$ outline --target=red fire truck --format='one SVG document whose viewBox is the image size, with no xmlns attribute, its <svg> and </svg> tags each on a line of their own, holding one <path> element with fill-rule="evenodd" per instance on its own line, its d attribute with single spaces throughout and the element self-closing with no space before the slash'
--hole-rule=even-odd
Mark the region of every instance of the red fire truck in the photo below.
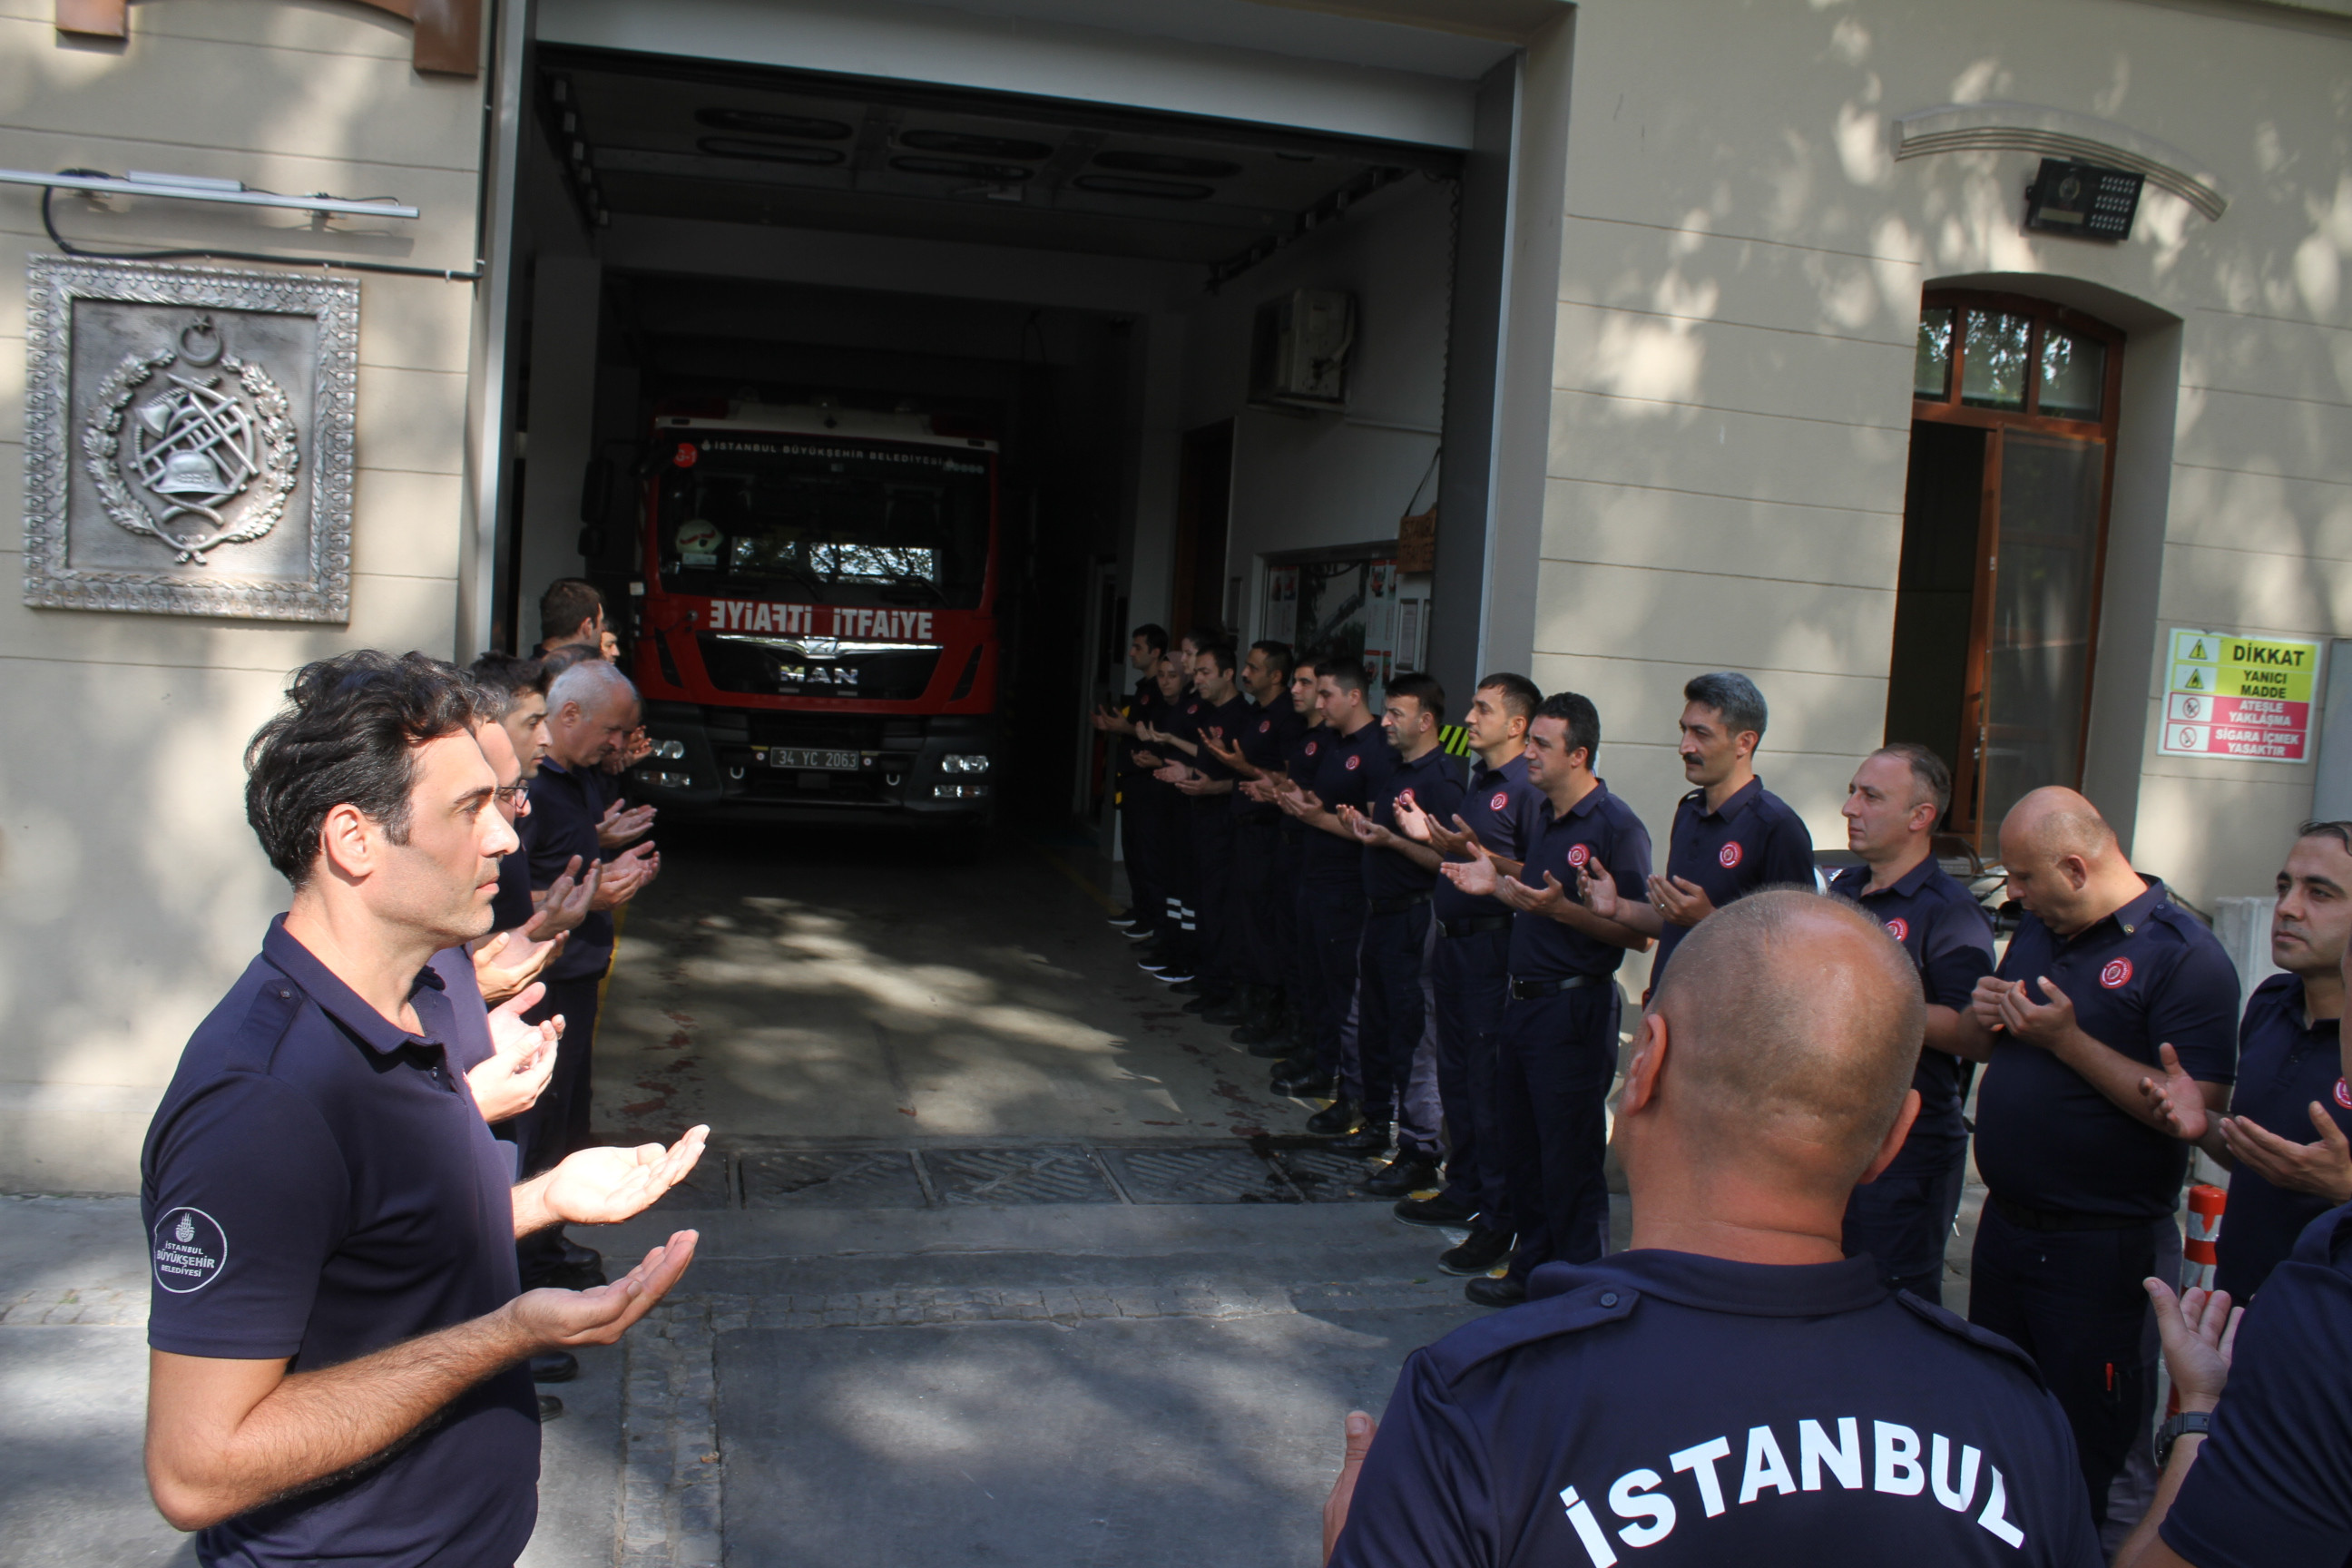
<svg viewBox="0 0 2352 1568">
<path fill-rule="evenodd" d="M 677 815 L 725 814 L 872 821 L 884 816 L 950 825 L 987 816 L 997 735 L 998 453 L 996 441 L 952 416 L 734 402 L 658 413 L 644 466 L 633 672 L 644 697 L 653 753 L 632 772 L 634 794 Z"/>
</svg>

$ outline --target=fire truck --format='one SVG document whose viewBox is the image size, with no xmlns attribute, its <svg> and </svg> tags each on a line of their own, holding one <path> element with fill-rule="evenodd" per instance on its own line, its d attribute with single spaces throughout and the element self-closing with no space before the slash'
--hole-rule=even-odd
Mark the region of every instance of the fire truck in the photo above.
<svg viewBox="0 0 2352 1568">
<path fill-rule="evenodd" d="M 998 734 L 999 447 L 981 427 L 944 415 L 730 402 L 659 411 L 642 460 L 632 660 L 654 752 L 632 771 L 633 794 L 675 816 L 762 816 L 803 820 L 970 823 L 988 817 Z"/>
</svg>

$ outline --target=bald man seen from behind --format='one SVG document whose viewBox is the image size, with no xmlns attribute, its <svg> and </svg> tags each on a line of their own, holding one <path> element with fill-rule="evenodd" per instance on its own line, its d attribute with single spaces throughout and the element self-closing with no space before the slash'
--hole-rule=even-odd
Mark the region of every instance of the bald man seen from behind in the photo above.
<svg viewBox="0 0 2352 1568">
<path fill-rule="evenodd" d="M 2143 1279 L 2178 1287 L 2182 1240 L 2174 1217 L 2189 1153 L 2139 1088 L 2144 1079 L 2165 1077 L 2159 1048 L 2168 1043 L 2212 1110 L 2225 1108 L 2235 1071 L 2239 992 L 2235 965 L 2201 921 L 2172 901 L 2162 883 L 2136 872 L 2097 809 L 2074 791 L 2052 786 L 2027 794 L 2004 818 L 2000 845 L 2010 891 L 2025 911 L 1995 974 L 1981 981 L 1951 1043 L 1956 1054 L 1990 1064 L 1978 1092 L 1974 1155 L 1989 1192 L 1971 1254 L 1969 1318 L 2030 1353 L 2070 1416 L 2091 1508 L 2111 1549 L 2144 1513 L 2155 1486 L 2152 1440 L 2158 1342 Z"/>
<path fill-rule="evenodd" d="M 1885 1288 L 1871 1258 L 1843 1257 L 1842 1225 L 1851 1190 L 1893 1161 L 1919 1107 L 1913 1081 L 1926 1009 L 1915 967 L 1875 920 L 1845 902 L 1795 889 L 1761 891 L 1726 906 L 1691 931 L 1640 1023 L 1612 1136 L 1633 1197 L 1632 1248 L 1590 1264 L 1549 1263 L 1530 1275 L 1528 1301 L 1471 1324 L 1409 1357 L 1376 1436 L 1351 1415 L 1348 1463 L 1325 1513 L 1329 1562 L 1346 1568 L 1604 1568 L 1621 1562 L 1654 1568 L 1815 1568 L 1829 1563 L 2092 1567 L 2100 1561 L 2064 1416 L 2026 1356 L 1940 1308 Z"/>
</svg>

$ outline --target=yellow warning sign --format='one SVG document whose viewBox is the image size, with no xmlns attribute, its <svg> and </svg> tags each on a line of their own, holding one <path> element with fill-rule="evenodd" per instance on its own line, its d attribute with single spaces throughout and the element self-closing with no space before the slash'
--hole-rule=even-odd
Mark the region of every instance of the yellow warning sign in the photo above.
<svg viewBox="0 0 2352 1568">
<path fill-rule="evenodd" d="M 2300 763 L 2309 760 L 2311 709 L 2321 647 L 2315 641 L 2258 637 L 2178 628 L 2171 632 L 2165 727 L 2158 747 L 2165 753 Z"/>
</svg>

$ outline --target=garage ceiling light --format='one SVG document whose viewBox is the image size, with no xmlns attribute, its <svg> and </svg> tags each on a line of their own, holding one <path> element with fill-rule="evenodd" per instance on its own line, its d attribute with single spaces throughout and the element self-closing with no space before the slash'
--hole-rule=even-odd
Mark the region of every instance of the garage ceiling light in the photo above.
<svg viewBox="0 0 2352 1568">
<path fill-rule="evenodd" d="M 698 123 L 719 130 L 823 141 L 846 140 L 854 133 L 848 125 L 828 119 L 715 105 L 697 110 L 694 118 Z"/>
<path fill-rule="evenodd" d="M 1035 172 L 1024 164 L 981 162 L 941 158 L 899 156 L 889 160 L 890 168 L 903 173 L 981 180 L 998 183 L 1025 181 Z"/>
<path fill-rule="evenodd" d="M 1087 174 L 1078 176 L 1070 183 L 1077 188 L 1097 194 L 1127 195 L 1154 199 L 1190 201 L 1204 199 L 1215 194 L 1213 188 L 1208 185 L 1110 174 Z"/>
<path fill-rule="evenodd" d="M 940 130 L 917 129 L 900 132 L 897 139 L 898 144 L 923 152 L 962 155 L 978 158 L 1042 161 L 1051 156 L 1054 148 L 1045 143 L 1032 141 Z"/>
<path fill-rule="evenodd" d="M 1228 178 L 1242 173 L 1242 165 L 1234 162 L 1174 154 L 1129 151 L 1108 151 L 1096 153 L 1090 162 L 1097 167 L 1136 174 L 1213 179 Z"/>
<path fill-rule="evenodd" d="M 696 145 L 700 152 L 715 156 L 818 167 L 831 166 L 844 162 L 845 154 L 837 149 L 730 136 L 709 136 L 698 139 Z"/>
</svg>

